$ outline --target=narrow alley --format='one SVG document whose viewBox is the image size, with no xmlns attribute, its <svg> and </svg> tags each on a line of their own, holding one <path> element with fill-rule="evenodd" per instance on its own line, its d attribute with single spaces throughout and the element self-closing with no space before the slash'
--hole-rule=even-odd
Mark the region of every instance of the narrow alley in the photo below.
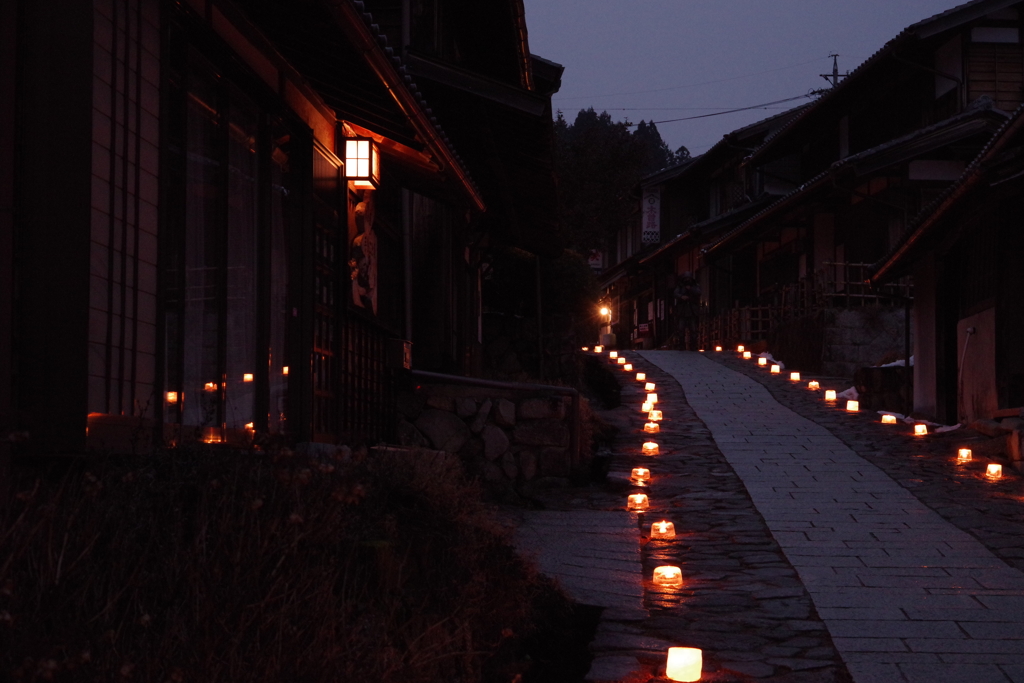
<svg viewBox="0 0 1024 683">
<path fill-rule="evenodd" d="M 588 681 L 646 680 L 664 668 L 666 648 L 676 645 L 703 649 L 705 681 L 989 682 L 1024 681 L 1024 579 L 1017 554 L 1024 531 L 1021 481 L 1014 472 L 995 482 L 984 476 L 985 461 L 956 464 L 958 432 L 915 438 L 907 425 L 882 425 L 875 412 L 846 413 L 844 401 L 825 403 L 823 390 L 847 388 L 821 377 L 821 391 L 808 391 L 807 376 L 796 382 L 726 353 L 648 352 L 622 353 L 645 380 L 623 373 L 622 406 L 603 415 L 620 427 L 607 487 L 565 501 L 552 491 L 546 512 L 525 513 L 519 543 L 580 602 L 607 607 L 591 649 L 595 657 Z M 638 410 L 653 382 L 663 416 L 657 436 L 643 433 L 645 414 Z M 665 565 L 681 567 L 683 582 L 680 588 L 653 585 L 654 568 Z M 626 511 L 628 494 L 646 492 L 650 508 L 640 513 Z M 675 538 L 650 539 L 652 522 L 673 521 Z M 634 467 L 650 469 L 650 482 L 639 488 L 630 479 Z M 641 445 L 647 438 L 659 444 L 658 455 L 643 455 Z"/>
</svg>

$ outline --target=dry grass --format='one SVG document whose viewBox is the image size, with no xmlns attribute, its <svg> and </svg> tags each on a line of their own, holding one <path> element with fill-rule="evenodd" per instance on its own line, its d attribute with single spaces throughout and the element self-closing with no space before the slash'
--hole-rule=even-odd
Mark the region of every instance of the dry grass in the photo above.
<svg viewBox="0 0 1024 683">
<path fill-rule="evenodd" d="M 520 665 L 493 655 L 529 629 L 532 600 L 545 589 L 514 554 L 501 530 L 489 521 L 474 484 L 465 480 L 456 462 L 389 455 L 322 462 L 284 452 L 273 454 L 199 452 L 166 454 L 107 467 L 102 473 L 81 468 L 55 479 L 27 477 L 4 521 L 0 538 L 0 680 L 118 681 L 446 681 L 513 680 Z"/>
</svg>

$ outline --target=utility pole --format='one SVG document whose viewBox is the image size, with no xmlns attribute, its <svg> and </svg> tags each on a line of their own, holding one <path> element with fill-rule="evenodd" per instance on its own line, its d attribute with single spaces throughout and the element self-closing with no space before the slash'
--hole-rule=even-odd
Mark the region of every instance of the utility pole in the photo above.
<svg viewBox="0 0 1024 683">
<path fill-rule="evenodd" d="M 830 83 L 833 88 L 837 86 L 841 77 L 845 78 L 850 73 L 840 75 L 837 59 L 839 55 L 834 53 L 829 55 L 829 57 L 833 58 L 833 69 L 831 74 L 821 74 L 820 76 Z"/>
</svg>

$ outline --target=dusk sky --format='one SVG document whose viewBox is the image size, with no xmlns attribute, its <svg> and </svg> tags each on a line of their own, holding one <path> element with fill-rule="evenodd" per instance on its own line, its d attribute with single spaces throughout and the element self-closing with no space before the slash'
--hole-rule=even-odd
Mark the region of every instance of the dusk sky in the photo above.
<svg viewBox="0 0 1024 683">
<path fill-rule="evenodd" d="M 582 107 L 608 111 L 616 119 L 663 121 L 798 97 L 828 85 L 819 75 L 833 70 L 829 53 L 839 53 L 840 74 L 853 69 L 910 24 L 963 3 L 952 0 L 861 0 L 842 2 L 834 0 L 746 0 L 525 0 L 531 52 L 566 66 L 560 91 L 552 100 L 571 122 Z M 694 155 L 702 153 L 729 131 L 810 100 L 803 98 L 770 107 L 700 119 L 658 124 L 659 131 L 672 149 L 685 144 Z"/>
</svg>

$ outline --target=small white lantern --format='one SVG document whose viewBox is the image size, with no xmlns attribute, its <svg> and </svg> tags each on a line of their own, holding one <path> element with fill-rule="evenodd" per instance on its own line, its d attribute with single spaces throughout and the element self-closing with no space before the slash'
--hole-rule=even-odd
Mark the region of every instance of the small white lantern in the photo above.
<svg viewBox="0 0 1024 683">
<path fill-rule="evenodd" d="M 647 396 L 647 402 L 654 404 L 658 402 L 658 397 L 657 393 L 648 393 Z"/>
<path fill-rule="evenodd" d="M 971 462 L 972 458 L 972 450 L 967 448 L 961 448 L 958 450 L 957 463 L 966 463 Z"/>
<path fill-rule="evenodd" d="M 927 425 L 923 424 L 914 424 L 914 434 L 917 436 L 923 436 L 928 434 L 928 430 Z"/>
<path fill-rule="evenodd" d="M 655 568 L 653 574 L 653 583 L 658 586 L 671 587 L 677 588 L 682 587 L 683 583 L 681 569 L 676 566 L 661 566 Z"/>
<path fill-rule="evenodd" d="M 603 352 L 604 348 L 603 346 L 599 345 L 598 345 L 594 347 L 594 352 L 599 354 Z"/>
<path fill-rule="evenodd" d="M 859 412 L 859 401 L 855 400 L 847 400 L 846 410 L 849 412 Z"/>
<path fill-rule="evenodd" d="M 780 374 L 781 372 L 781 366 L 777 364 L 773 364 L 771 367 L 770 372 L 773 374 Z"/>
<path fill-rule="evenodd" d="M 663 520 L 652 524 L 651 530 L 651 539 L 665 539 L 674 538 L 676 534 L 673 522 Z"/>
<path fill-rule="evenodd" d="M 651 382 L 647 382 L 644 387 L 645 391 L 650 392 L 651 392 L 655 391 L 656 387 L 655 383 Z"/>
<path fill-rule="evenodd" d="M 743 358 L 746 359 L 751 359 L 753 354 L 749 351 L 744 351 L 743 354 Z"/>
<path fill-rule="evenodd" d="M 243 382 L 247 382 L 246 383 L 255 381 L 254 380 L 254 375 L 251 373 L 244 373 L 243 376 Z"/>
<path fill-rule="evenodd" d="M 882 416 L 881 421 L 884 424 L 896 424 L 897 421 L 895 416 L 886 414 Z"/>
<path fill-rule="evenodd" d="M 657 423 L 653 422 L 647 422 L 644 427 L 644 432 L 650 434 L 658 434 L 660 431 L 660 427 Z"/>
<path fill-rule="evenodd" d="M 642 372 L 638 372 L 636 375 L 636 380 L 639 381 L 645 381 L 646 379 L 646 374 Z"/>
<path fill-rule="evenodd" d="M 624 365 L 623 370 L 627 372 L 631 372 L 633 369 L 633 365 L 628 363 Z"/>
<path fill-rule="evenodd" d="M 643 403 L 641 408 L 641 412 L 648 413 L 652 411 L 653 409 L 653 404 L 649 402 L 644 402 L 646 403 Z"/>
<path fill-rule="evenodd" d="M 589 347 L 588 346 L 584 346 L 583 348 L 582 346 L 582 351 L 586 352 L 589 351 Z"/>
<path fill-rule="evenodd" d="M 684 647 L 670 647 L 668 651 L 666 669 L 666 676 L 669 680 L 686 683 L 693 683 L 700 680 L 702 673 L 702 650 L 698 648 Z"/>
<path fill-rule="evenodd" d="M 283 366 L 282 369 L 282 375 L 289 375 L 289 366 Z"/>
<path fill-rule="evenodd" d="M 790 380 L 793 381 L 800 381 L 801 377 L 799 372 L 791 372 L 790 375 Z"/>
<path fill-rule="evenodd" d="M 659 454 L 659 446 L 656 442 L 648 441 L 643 444 L 642 449 L 643 454 L 651 456 Z"/>
<path fill-rule="evenodd" d="M 737 352 L 739 353 L 743 353 L 745 352 L 745 348 L 743 345 L 739 345 L 737 348 Z"/>
<path fill-rule="evenodd" d="M 766 366 L 767 364 L 767 358 L 763 357 L 759 357 L 758 360 L 758 365 L 761 366 Z"/>
<path fill-rule="evenodd" d="M 621 365 L 625 365 L 627 363 L 627 359 L 623 357 L 620 357 L 616 359 L 617 364 Z"/>
<path fill-rule="evenodd" d="M 658 410 L 650 410 L 648 414 L 648 419 L 653 422 L 662 421 L 663 417 L 662 411 Z"/>
<path fill-rule="evenodd" d="M 818 381 L 813 380 L 808 383 L 808 387 L 806 387 L 810 390 L 815 390 L 815 391 L 820 389 L 820 385 Z"/>
<path fill-rule="evenodd" d="M 649 469 L 645 468 L 632 468 L 631 475 L 632 480 L 638 483 L 645 483 L 650 481 L 651 474 Z"/>
<path fill-rule="evenodd" d="M 617 359 L 618 357 L 618 352 L 616 351 L 610 351 L 609 354 L 609 358 L 613 359 Z"/>
<path fill-rule="evenodd" d="M 716 352 L 721 352 L 723 347 L 721 346 L 716 346 L 715 349 Z"/>
<path fill-rule="evenodd" d="M 993 463 L 987 465 L 986 473 L 986 477 L 993 479 L 1000 479 L 1002 476 L 1002 465 Z"/>
<path fill-rule="evenodd" d="M 375 190 L 380 188 L 380 171 L 379 150 L 376 142 L 370 138 L 350 138 L 345 141 L 345 177 L 355 189 L 364 189 Z"/>
<path fill-rule="evenodd" d="M 826 390 L 825 395 L 825 401 L 837 401 L 837 392 L 834 390 Z"/>
<path fill-rule="evenodd" d="M 177 404 L 179 395 L 177 391 L 170 391 L 166 393 L 166 402 L 169 404 Z"/>
<path fill-rule="evenodd" d="M 627 505 L 628 510 L 632 511 L 641 512 L 647 510 L 649 506 L 648 498 L 646 494 L 632 494 L 628 496 Z"/>
</svg>

